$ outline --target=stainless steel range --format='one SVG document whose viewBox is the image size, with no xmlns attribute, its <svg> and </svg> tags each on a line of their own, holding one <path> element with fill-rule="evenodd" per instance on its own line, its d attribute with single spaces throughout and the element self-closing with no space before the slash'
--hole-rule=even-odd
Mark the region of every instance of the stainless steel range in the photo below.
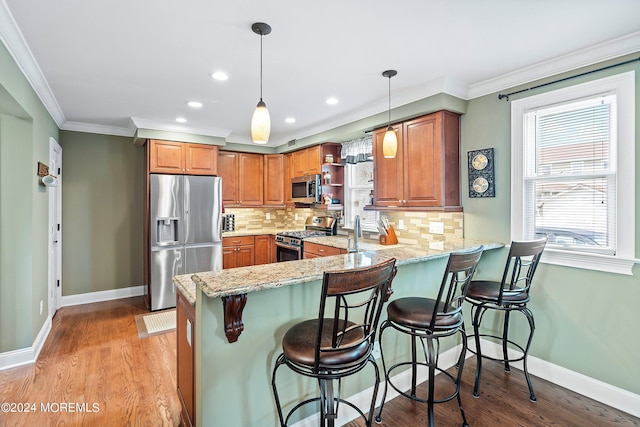
<svg viewBox="0 0 640 427">
<path fill-rule="evenodd" d="M 305 222 L 305 230 L 293 231 L 287 231 L 281 232 L 276 235 L 276 250 L 277 262 L 296 260 L 302 259 L 304 251 L 304 239 L 315 237 L 319 237 L 331 235 L 335 235 L 337 223 L 334 217 L 308 217 Z"/>
</svg>

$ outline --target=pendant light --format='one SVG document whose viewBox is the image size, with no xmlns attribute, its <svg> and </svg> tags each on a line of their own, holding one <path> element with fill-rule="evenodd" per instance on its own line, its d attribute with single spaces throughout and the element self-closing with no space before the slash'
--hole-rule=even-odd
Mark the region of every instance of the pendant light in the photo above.
<svg viewBox="0 0 640 427">
<path fill-rule="evenodd" d="M 397 137 L 396 133 L 391 126 L 390 121 L 390 98 L 391 94 L 390 87 L 390 83 L 391 77 L 397 75 L 397 70 L 387 70 L 382 73 L 382 76 L 388 77 L 389 81 L 388 112 L 388 126 L 383 138 L 383 154 L 384 158 L 395 158 L 397 151 Z"/>
<path fill-rule="evenodd" d="M 260 99 L 254 112 L 251 123 L 251 133 L 254 144 L 267 144 L 270 132 L 270 116 L 262 97 L 262 83 L 263 79 L 262 74 L 262 36 L 270 34 L 271 28 L 268 24 L 259 22 L 252 25 L 252 31 L 260 36 Z"/>
</svg>

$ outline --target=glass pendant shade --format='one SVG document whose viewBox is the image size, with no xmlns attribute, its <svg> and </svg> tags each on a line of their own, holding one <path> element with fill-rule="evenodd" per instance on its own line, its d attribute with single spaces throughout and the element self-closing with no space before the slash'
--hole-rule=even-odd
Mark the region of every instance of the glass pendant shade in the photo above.
<svg viewBox="0 0 640 427">
<path fill-rule="evenodd" d="M 397 151 L 397 137 L 396 133 L 391 126 L 388 126 L 383 138 L 383 158 L 395 158 Z"/>
<path fill-rule="evenodd" d="M 254 111 L 251 123 L 251 133 L 253 142 L 257 144 L 267 144 L 270 133 L 270 116 L 265 104 L 261 99 L 257 105 L 256 110 Z"/>
</svg>

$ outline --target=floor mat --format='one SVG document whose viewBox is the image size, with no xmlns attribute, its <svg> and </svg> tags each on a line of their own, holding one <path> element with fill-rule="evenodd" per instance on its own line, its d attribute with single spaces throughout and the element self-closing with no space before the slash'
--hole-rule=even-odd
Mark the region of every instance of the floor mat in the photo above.
<svg viewBox="0 0 640 427">
<path fill-rule="evenodd" d="M 175 309 L 171 309 L 155 313 L 135 315 L 135 317 L 138 334 L 140 339 L 159 334 L 174 331 L 176 326 L 176 313 Z"/>
</svg>

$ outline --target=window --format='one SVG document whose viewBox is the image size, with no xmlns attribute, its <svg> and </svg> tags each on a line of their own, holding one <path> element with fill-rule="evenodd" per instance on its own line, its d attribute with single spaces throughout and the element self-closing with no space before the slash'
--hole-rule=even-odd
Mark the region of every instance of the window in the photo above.
<svg viewBox="0 0 640 427">
<path fill-rule="evenodd" d="M 515 101 L 512 106 L 512 240 L 530 239 L 545 233 L 549 239 L 542 262 L 627 274 L 631 274 L 634 261 L 635 181 L 634 162 L 635 123 L 634 102 L 634 73 L 631 72 Z"/>
<path fill-rule="evenodd" d="M 362 230 L 377 231 L 376 223 L 378 216 L 377 211 L 365 211 L 363 206 L 370 205 L 373 193 L 373 161 L 361 162 L 363 163 L 349 164 L 345 164 L 345 186 L 344 190 L 345 196 L 345 227 L 352 228 L 354 225 L 355 216 L 360 214 Z"/>
</svg>

